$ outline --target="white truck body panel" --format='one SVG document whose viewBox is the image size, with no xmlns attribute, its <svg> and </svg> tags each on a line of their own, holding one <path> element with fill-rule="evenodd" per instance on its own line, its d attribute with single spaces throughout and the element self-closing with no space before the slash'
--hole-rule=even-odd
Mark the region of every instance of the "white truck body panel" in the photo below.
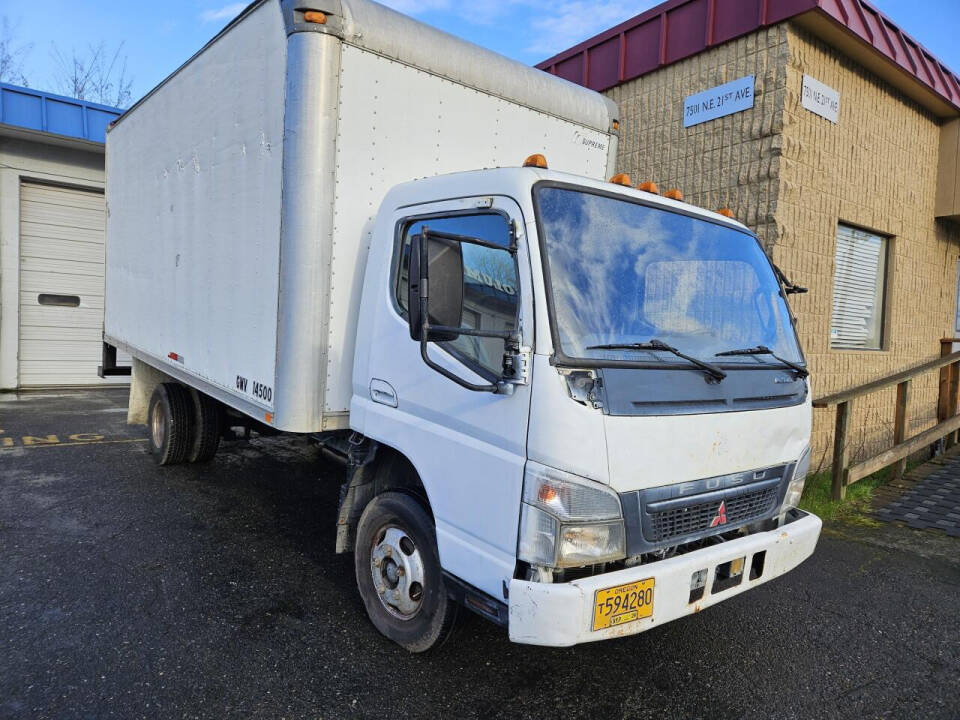
<svg viewBox="0 0 960 720">
<path fill-rule="evenodd" d="M 120 119 L 108 134 L 107 305 L 104 336 L 140 359 L 281 430 L 308 432 L 347 427 L 357 318 L 364 267 L 374 217 L 387 190 L 398 182 L 460 170 L 517 165 L 530 153 L 545 153 L 553 167 L 602 180 L 611 171 L 617 138 L 610 132 L 616 106 L 601 96 L 435 30 L 367 0 L 344 0 L 326 32 L 310 32 L 283 22 L 293 6 L 278 0 L 262 0 L 249 8 L 201 52 Z"/>
<path fill-rule="evenodd" d="M 107 150 L 106 334 L 151 364 L 183 369 L 192 376 L 253 401 L 252 395 L 236 390 L 237 375 L 272 386 L 276 352 L 286 35 L 280 15 L 265 5 L 207 49 L 109 132 Z M 184 359 L 182 363 L 168 358 L 171 352 Z M 270 403 L 256 402 L 268 410 Z"/>
</svg>

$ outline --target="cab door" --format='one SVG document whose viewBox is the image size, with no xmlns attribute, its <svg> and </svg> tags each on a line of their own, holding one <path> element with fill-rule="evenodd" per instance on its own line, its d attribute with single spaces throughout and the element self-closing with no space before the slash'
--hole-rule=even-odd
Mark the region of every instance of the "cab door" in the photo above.
<svg viewBox="0 0 960 720">
<path fill-rule="evenodd" d="M 378 269 L 379 280 L 389 277 L 387 294 L 370 289 L 372 267 L 368 269 L 366 293 L 380 297 L 376 303 L 364 304 L 362 314 L 368 313 L 370 354 L 366 373 L 355 371 L 355 398 L 364 392 L 363 382 L 369 394 L 361 409 L 364 433 L 401 451 L 415 465 L 427 492 L 436 523 L 440 559 L 443 569 L 502 601 L 514 571 L 530 402 L 530 380 L 513 382 L 511 394 L 473 391 L 458 384 L 423 362 L 419 341 L 412 340 L 407 318 L 410 244 L 427 226 L 428 231 L 473 238 L 496 247 L 463 243 L 463 309 L 461 326 L 486 331 L 518 330 L 523 348 L 532 346 L 533 318 L 530 269 L 522 213 L 514 201 L 500 197 L 479 197 L 400 208 L 392 216 L 394 246 L 389 268 Z M 503 379 L 504 340 L 498 338 L 461 335 L 454 341 L 428 343 L 429 358 L 468 383 L 487 386 Z M 507 251 L 513 241 L 517 245 L 514 256 Z"/>
</svg>

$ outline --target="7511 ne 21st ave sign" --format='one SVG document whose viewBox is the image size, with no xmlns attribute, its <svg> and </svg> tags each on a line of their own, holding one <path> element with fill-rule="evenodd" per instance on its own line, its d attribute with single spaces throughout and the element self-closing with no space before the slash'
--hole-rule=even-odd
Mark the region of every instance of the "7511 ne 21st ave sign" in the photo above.
<svg viewBox="0 0 960 720">
<path fill-rule="evenodd" d="M 752 108 L 754 104 L 754 75 L 749 75 L 684 98 L 683 127 L 688 127 L 717 118 Z"/>
<path fill-rule="evenodd" d="M 802 107 L 834 123 L 838 123 L 840 96 L 839 92 L 814 78 L 805 74 L 802 81 Z"/>
</svg>

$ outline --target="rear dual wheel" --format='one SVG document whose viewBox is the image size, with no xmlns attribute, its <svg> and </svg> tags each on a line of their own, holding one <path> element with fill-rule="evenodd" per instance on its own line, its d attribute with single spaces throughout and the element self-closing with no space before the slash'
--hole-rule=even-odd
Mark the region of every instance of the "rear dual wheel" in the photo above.
<svg viewBox="0 0 960 720">
<path fill-rule="evenodd" d="M 223 408 L 216 400 L 178 383 L 169 382 L 158 384 L 152 395 L 148 412 L 149 441 L 151 453 L 159 465 L 171 465 L 185 462 L 203 462 L 212 459 L 218 449 L 223 425 Z"/>
</svg>

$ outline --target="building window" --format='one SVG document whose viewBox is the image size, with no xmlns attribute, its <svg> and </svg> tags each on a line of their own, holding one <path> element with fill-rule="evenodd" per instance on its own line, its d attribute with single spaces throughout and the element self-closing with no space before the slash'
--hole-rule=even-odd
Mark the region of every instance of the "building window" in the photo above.
<svg viewBox="0 0 960 720">
<path fill-rule="evenodd" d="M 881 349 L 883 341 L 883 326 L 888 246 L 888 238 L 840 223 L 837 234 L 831 332 L 831 347 L 839 349 Z"/>
</svg>

